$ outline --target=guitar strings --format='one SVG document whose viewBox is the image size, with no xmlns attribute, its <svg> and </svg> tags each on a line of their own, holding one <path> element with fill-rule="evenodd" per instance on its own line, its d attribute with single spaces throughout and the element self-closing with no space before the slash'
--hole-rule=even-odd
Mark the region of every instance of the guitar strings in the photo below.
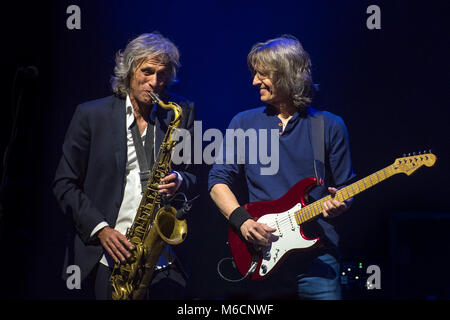
<svg viewBox="0 0 450 320">
<path fill-rule="evenodd" d="M 282 217 L 274 226 L 271 222 L 271 224 L 267 224 L 269 227 L 274 228 L 278 230 L 278 226 L 281 230 L 283 227 L 295 225 L 299 226 L 295 218 L 298 215 L 302 215 L 302 209 L 308 208 L 307 207 L 307 206 L 302 208 L 301 209 L 294 212 L 294 216 L 290 218 L 289 215 L 293 213 L 289 213 L 287 217 Z M 308 219 L 301 223 L 300 224 L 300 225 L 305 222 L 312 218 L 306 218 Z M 291 220 L 294 219 L 294 221 Z"/>
<path fill-rule="evenodd" d="M 391 165 L 374 173 L 340 190 L 336 193 L 336 197 L 338 197 L 338 194 L 346 191 L 348 196 L 351 197 L 383 181 L 392 176 L 398 172 L 394 166 Z M 322 201 L 326 200 L 327 196 L 298 210 L 294 212 L 294 216 L 295 224 L 299 225 L 309 220 L 323 212 Z M 290 214 L 288 216 L 280 219 L 276 225 L 268 224 L 269 227 L 274 228 L 278 230 L 277 227 L 282 228 L 286 226 L 293 225 Z M 317 202 L 316 206 L 319 205 L 320 212 L 316 213 L 313 205 Z M 313 212 L 306 212 L 306 208 L 310 207 Z M 298 224 L 296 220 L 302 220 L 301 218 L 306 219 L 299 224 Z M 352 191 L 352 195 L 350 196 L 348 191 L 349 189 Z M 418 159 L 414 159 L 416 163 Z M 368 185 L 365 185 L 367 181 Z M 304 211 L 302 214 L 302 210 Z M 384 176 L 380 175 L 383 174 Z"/>
</svg>

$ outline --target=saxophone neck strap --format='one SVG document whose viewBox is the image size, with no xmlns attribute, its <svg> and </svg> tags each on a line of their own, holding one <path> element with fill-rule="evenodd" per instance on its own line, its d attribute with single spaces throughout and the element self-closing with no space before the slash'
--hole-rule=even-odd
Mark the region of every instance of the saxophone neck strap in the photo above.
<svg viewBox="0 0 450 320">
<path fill-rule="evenodd" d="M 147 124 L 147 128 L 145 138 L 145 142 L 143 141 L 137 124 L 135 119 L 129 129 L 131 132 L 138 162 L 139 166 L 139 171 L 141 183 L 141 190 L 143 194 L 149 177 L 151 173 L 151 169 L 154 163 L 154 156 L 155 137 L 154 133 L 155 125 L 149 121 Z"/>
</svg>

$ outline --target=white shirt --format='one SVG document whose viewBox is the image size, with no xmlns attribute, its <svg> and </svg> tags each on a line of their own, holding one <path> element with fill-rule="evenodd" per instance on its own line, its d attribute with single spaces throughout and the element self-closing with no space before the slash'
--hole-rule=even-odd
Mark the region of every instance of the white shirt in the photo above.
<svg viewBox="0 0 450 320">
<path fill-rule="evenodd" d="M 125 235 L 128 228 L 130 228 L 136 215 L 142 196 L 141 192 L 140 171 L 131 131 L 129 128 L 135 119 L 131 102 L 129 97 L 127 94 L 126 101 L 126 128 L 124 128 L 127 133 L 127 153 L 126 174 L 124 195 L 114 229 Z M 91 237 L 104 227 L 108 226 L 108 223 L 105 221 L 98 224 L 91 233 Z M 104 253 L 100 261 L 104 265 L 109 266 L 109 264 Z M 145 140 L 147 129 L 145 129 L 141 136 L 142 142 L 143 140 L 145 144 Z M 180 182 L 182 182 L 182 177 L 177 171 L 176 173 Z M 156 137 L 155 132 L 153 137 Z M 155 140 L 153 145 L 156 145 Z"/>
</svg>

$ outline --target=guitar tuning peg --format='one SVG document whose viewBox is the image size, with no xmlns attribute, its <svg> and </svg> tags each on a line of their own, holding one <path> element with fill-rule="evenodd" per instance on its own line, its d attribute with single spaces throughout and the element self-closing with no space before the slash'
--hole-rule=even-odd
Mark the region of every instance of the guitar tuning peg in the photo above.
<svg viewBox="0 0 450 320">
<path fill-rule="evenodd" d="M 411 153 L 408 153 L 408 156 L 411 156 Z"/>
<path fill-rule="evenodd" d="M 417 155 L 416 154 L 416 152 L 413 152 L 413 156 Z"/>
<path fill-rule="evenodd" d="M 406 154 L 404 153 L 403 152 L 402 157 L 406 157 Z"/>
</svg>

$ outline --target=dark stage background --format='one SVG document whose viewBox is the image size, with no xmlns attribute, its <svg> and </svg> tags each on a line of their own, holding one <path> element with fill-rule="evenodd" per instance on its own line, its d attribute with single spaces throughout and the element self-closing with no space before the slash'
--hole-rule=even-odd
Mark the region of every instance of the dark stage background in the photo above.
<svg viewBox="0 0 450 320">
<path fill-rule="evenodd" d="M 433 168 L 422 168 L 410 177 L 399 175 L 358 196 L 350 211 L 334 220 L 341 237 L 341 249 L 346 266 L 377 264 L 381 269 L 381 290 L 365 290 L 361 281 L 344 283 L 344 296 L 350 299 L 450 299 L 450 291 L 448 231 L 450 227 L 449 182 L 449 70 L 448 1 L 251 1 L 198 2 L 173 0 L 161 1 L 61 1 L 38 2 L 12 2 L 0 21 L 2 33 L 3 102 L 1 109 L 1 151 L 3 155 L 12 129 L 11 90 L 14 73 L 18 67 L 33 65 L 39 69 L 38 79 L 20 82 L 25 89 L 17 133 L 10 155 L 8 178 L 3 194 L 4 219 L 2 225 L 2 288 L 0 296 L 7 299 L 65 299 L 82 298 L 79 292 L 68 291 L 61 279 L 64 248 L 65 221 L 51 191 L 51 184 L 58 161 L 65 132 L 77 104 L 111 94 L 109 80 L 113 70 L 115 53 L 138 34 L 157 30 L 174 42 L 181 51 L 180 81 L 171 90 L 195 101 L 198 120 L 203 120 L 203 130 L 214 128 L 225 129 L 233 116 L 240 111 L 262 105 L 246 66 L 246 56 L 253 44 L 288 33 L 297 36 L 312 57 L 314 82 L 321 85 L 313 105 L 342 116 L 349 130 L 355 173 L 362 178 L 390 164 L 404 153 L 432 149 L 439 159 Z M 227 223 L 212 203 L 206 191 L 206 178 L 209 167 L 204 165 L 200 182 L 201 197 L 189 217 L 189 234 L 185 243 L 183 259 L 193 272 L 189 294 L 194 299 L 246 298 L 247 282 L 232 284 L 221 280 L 216 271 L 217 262 L 230 254 L 226 241 Z M 77 4 L 81 10 L 81 31 L 66 28 L 67 6 Z M 381 30 L 368 30 L 366 8 L 374 3 L 381 8 Z"/>
</svg>

